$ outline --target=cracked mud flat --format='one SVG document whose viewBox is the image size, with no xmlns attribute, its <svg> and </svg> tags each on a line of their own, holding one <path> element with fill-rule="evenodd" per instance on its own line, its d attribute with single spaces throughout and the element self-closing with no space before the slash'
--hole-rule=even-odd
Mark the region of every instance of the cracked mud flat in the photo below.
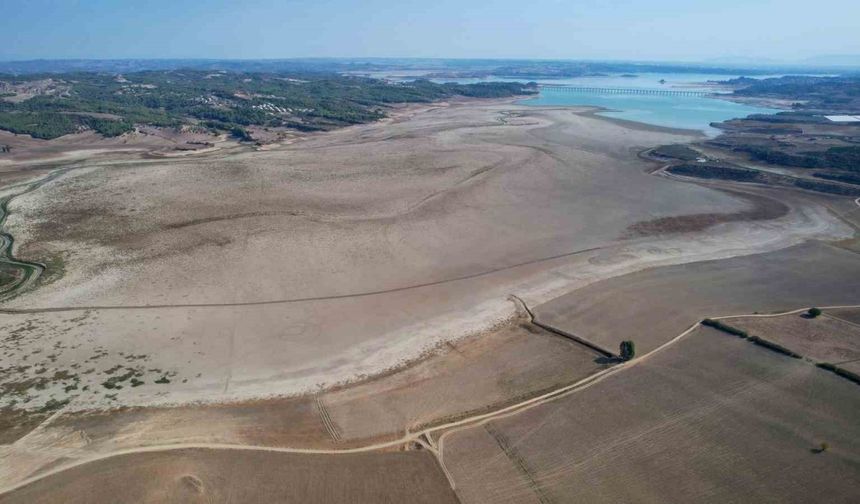
<svg viewBox="0 0 860 504">
<path fill-rule="evenodd" d="M 534 305 L 595 281 L 651 266 L 724 258 L 779 249 L 813 238 L 838 240 L 853 233 L 812 198 L 788 198 L 786 214 L 771 220 L 721 223 L 700 232 L 632 237 L 629 230 L 638 223 L 677 216 L 750 212 L 751 201 L 737 195 L 644 173 L 647 167 L 635 154 L 639 148 L 691 139 L 681 133 L 630 127 L 569 109 L 534 109 L 505 104 L 470 104 L 424 110 L 403 121 L 349 128 L 260 152 L 238 152 L 195 159 L 98 161 L 72 171 L 11 202 L 5 230 L 14 236 L 16 258 L 62 257 L 64 276 L 3 304 L 5 310 L 32 311 L 0 314 L 3 330 L 42 326 L 54 328 L 46 334 L 28 331 L 5 349 L 4 359 L 21 360 L 25 355 L 46 372 L 66 370 L 104 353 L 105 368 L 93 367 L 91 388 L 72 394 L 71 409 L 229 400 L 300 393 L 377 373 L 412 359 L 440 343 L 482 331 L 514 315 L 508 295 L 515 292 Z M 33 407 L 68 396 L 64 383 L 26 391 Z M 113 376 L 128 376 L 112 389 L 101 385 Z M 61 351 L 45 354 L 44 345 L 56 345 Z M 140 357 L 141 362 L 128 362 L 127 354 Z"/>
</svg>

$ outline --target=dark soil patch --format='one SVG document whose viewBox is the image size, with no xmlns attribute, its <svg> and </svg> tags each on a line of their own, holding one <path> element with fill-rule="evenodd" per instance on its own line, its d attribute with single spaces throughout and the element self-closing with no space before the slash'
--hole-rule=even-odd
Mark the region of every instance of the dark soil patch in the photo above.
<svg viewBox="0 0 860 504">
<path fill-rule="evenodd" d="M 700 231 L 721 223 L 744 221 L 770 220 L 785 216 L 789 210 L 788 206 L 776 200 L 761 196 L 742 192 L 720 189 L 725 192 L 746 200 L 753 205 L 753 209 L 728 214 L 706 213 L 659 218 L 651 220 L 639 222 L 628 227 L 627 236 L 631 237 L 673 233 L 682 233 Z"/>
</svg>

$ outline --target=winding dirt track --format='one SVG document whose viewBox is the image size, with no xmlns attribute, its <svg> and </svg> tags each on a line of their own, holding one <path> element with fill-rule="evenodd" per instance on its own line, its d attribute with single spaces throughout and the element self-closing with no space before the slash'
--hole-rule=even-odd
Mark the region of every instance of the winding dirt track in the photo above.
<svg viewBox="0 0 860 504">
<path fill-rule="evenodd" d="M 121 450 L 80 459 L 70 464 L 58 467 L 1 489 L 0 495 L 6 494 L 40 480 L 89 463 L 122 455 L 141 453 L 162 452 L 195 448 L 275 452 L 298 454 L 328 454 L 332 455 L 367 452 L 393 448 L 411 444 L 417 444 L 431 451 L 436 457 L 454 489 L 453 481 L 444 463 L 444 441 L 446 437 L 457 431 L 482 425 L 490 421 L 515 415 L 546 403 L 585 389 L 602 381 L 613 374 L 621 372 L 649 359 L 663 350 L 675 344 L 700 326 L 698 322 L 681 333 L 650 352 L 594 374 L 586 378 L 524 401 L 493 411 L 430 427 L 414 433 L 407 432 L 402 437 L 395 440 L 352 448 L 336 449 L 316 449 L 206 443 L 182 443 L 141 447 Z M 800 313 L 809 308 L 805 307 L 788 311 L 769 314 L 738 314 L 724 315 L 710 318 L 717 320 L 745 317 L 768 318 Z M 837 306 L 823 306 L 822 309 L 837 309 L 860 308 L 860 305 L 841 305 Z M 53 419 L 59 416 L 60 411 L 34 430 L 42 429 Z M 433 442 L 432 433 L 442 432 L 437 441 Z"/>
</svg>

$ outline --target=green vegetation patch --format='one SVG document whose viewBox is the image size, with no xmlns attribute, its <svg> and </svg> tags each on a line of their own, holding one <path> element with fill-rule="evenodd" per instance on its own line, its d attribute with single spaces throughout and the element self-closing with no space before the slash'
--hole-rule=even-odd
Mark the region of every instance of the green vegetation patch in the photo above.
<svg viewBox="0 0 860 504">
<path fill-rule="evenodd" d="M 635 343 L 630 340 L 625 340 L 620 343 L 619 354 L 620 358 L 625 361 L 632 360 L 635 356 Z"/>
<path fill-rule="evenodd" d="M 860 173 L 856 174 L 832 173 L 821 172 L 817 172 L 812 175 L 817 178 L 818 178 L 846 183 L 856 185 L 860 185 Z"/>
<path fill-rule="evenodd" d="M 396 82 L 327 73 L 302 73 L 218 72 L 186 70 L 136 72 L 127 74 L 121 80 L 110 74 L 82 72 L 50 75 L 51 79 L 69 91 L 61 94 L 43 94 L 19 103 L 0 101 L 0 129 L 44 139 L 49 139 L 86 130 L 95 131 L 105 136 L 117 136 L 133 130 L 135 125 L 167 127 L 195 124 L 246 139 L 246 126 L 279 127 L 308 131 L 325 130 L 347 125 L 370 122 L 383 118 L 389 104 L 427 102 L 458 96 L 481 98 L 494 98 L 537 93 L 536 86 L 510 82 L 493 82 L 472 84 L 436 83 L 426 80 Z M 0 75 L 0 83 L 21 83 L 21 78 Z M 36 80 L 49 76 L 32 75 L 27 80 Z"/>
<path fill-rule="evenodd" d="M 831 147 L 823 151 L 815 151 L 796 153 L 789 153 L 772 147 L 754 146 L 736 146 L 736 150 L 748 153 L 752 159 L 772 164 L 800 168 L 828 168 L 850 172 L 860 173 L 860 146 Z"/>
<path fill-rule="evenodd" d="M 825 77 L 811 76 L 785 76 L 777 78 L 753 79 L 743 77 L 724 82 L 739 87 L 735 92 L 736 95 L 761 97 L 769 97 L 790 100 L 798 100 L 794 107 L 799 110 L 840 110 L 860 108 L 860 79 L 855 76 Z"/>
<path fill-rule="evenodd" d="M 762 177 L 758 171 L 710 163 L 685 163 L 679 165 L 670 167 L 668 171 L 673 174 L 709 179 L 713 179 L 730 180 L 746 182 L 754 182 L 761 181 Z"/>
<path fill-rule="evenodd" d="M 50 139 L 87 130 L 93 130 L 107 137 L 119 136 L 134 129 L 133 125 L 129 122 L 49 112 L 11 111 L 13 112 L 0 112 L 0 128 L 18 134 L 26 134 L 35 138 Z"/>
</svg>

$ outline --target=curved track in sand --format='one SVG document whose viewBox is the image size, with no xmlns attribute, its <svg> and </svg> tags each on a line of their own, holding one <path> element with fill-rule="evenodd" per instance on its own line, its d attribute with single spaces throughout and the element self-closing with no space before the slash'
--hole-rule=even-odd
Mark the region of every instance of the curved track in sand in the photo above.
<svg viewBox="0 0 860 504">
<path fill-rule="evenodd" d="M 482 425 L 493 420 L 512 416 L 585 389 L 602 381 L 608 377 L 646 361 L 678 342 L 702 325 L 698 322 L 648 353 L 606 369 L 576 382 L 562 386 L 538 396 L 489 412 L 472 416 L 426 428 L 413 433 L 408 432 L 398 439 L 351 448 L 335 449 L 317 449 L 210 443 L 180 443 L 129 448 L 83 458 L 0 489 L 0 495 L 7 494 L 43 479 L 86 464 L 123 455 L 193 449 L 256 451 L 298 454 L 324 454 L 333 455 L 368 452 L 397 448 L 410 444 L 417 444 L 433 453 L 454 488 L 453 482 L 444 463 L 444 440 L 452 433 Z M 714 321 L 742 317 L 770 318 L 806 312 L 808 306 L 783 312 L 767 314 L 734 314 L 711 317 Z M 860 305 L 821 306 L 821 309 L 837 309 L 860 308 Z M 43 429 L 48 422 L 62 414 L 59 412 L 33 431 Z M 434 443 L 432 433 L 442 432 Z M 522 303 L 528 314 L 530 310 Z"/>
<path fill-rule="evenodd" d="M 602 246 L 582 249 L 505 266 L 486 270 L 471 274 L 433 281 L 387 289 L 325 296 L 294 298 L 228 303 L 169 304 L 133 305 L 114 305 L 53 307 L 29 309 L 0 308 L 0 313 L 13 314 L 26 314 L 94 310 L 124 310 L 181 308 L 233 307 L 271 305 L 333 300 L 366 297 L 400 292 L 478 278 L 521 267 L 592 252 L 604 249 L 609 247 Z"/>
</svg>

